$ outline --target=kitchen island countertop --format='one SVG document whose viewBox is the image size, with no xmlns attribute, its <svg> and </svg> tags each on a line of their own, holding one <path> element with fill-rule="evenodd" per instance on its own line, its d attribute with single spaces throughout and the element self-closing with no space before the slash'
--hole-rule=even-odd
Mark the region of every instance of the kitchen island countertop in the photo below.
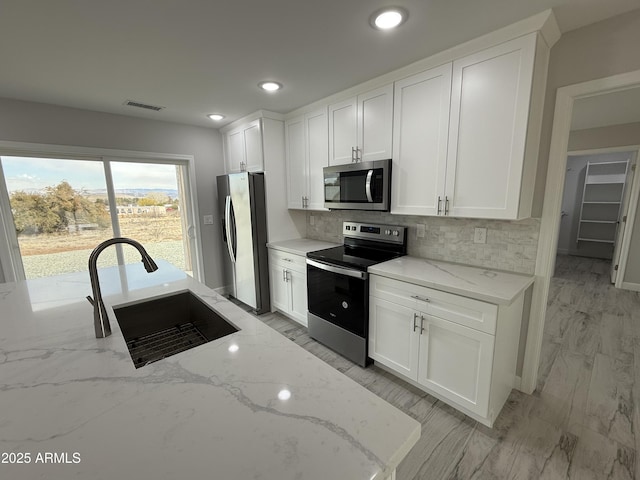
<svg viewBox="0 0 640 480">
<path fill-rule="evenodd" d="M 140 264 L 100 269 L 100 279 L 114 334 L 101 340 L 94 337 L 92 308 L 85 298 L 91 291 L 87 272 L 0 285 L 0 449 L 11 462 L 0 464 L 0 477 L 15 480 L 46 478 L 50 480 L 77 478 L 97 480 L 146 479 L 336 479 L 387 479 L 420 437 L 420 424 L 200 283 L 163 261 L 158 271 L 148 275 Z M 241 331 L 138 369 L 134 367 L 111 307 L 190 289 Z"/>
</svg>

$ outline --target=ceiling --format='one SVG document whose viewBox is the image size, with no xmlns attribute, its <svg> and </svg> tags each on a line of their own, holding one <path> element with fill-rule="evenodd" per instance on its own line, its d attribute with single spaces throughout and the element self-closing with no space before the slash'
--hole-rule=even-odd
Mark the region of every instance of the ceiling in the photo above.
<svg viewBox="0 0 640 480">
<path fill-rule="evenodd" d="M 637 0 L 295 0 L 2 0 L 0 15 L 0 96 L 215 128 L 261 108 L 284 113 L 430 55 L 553 7 L 563 32 L 638 8 Z M 394 33 L 373 30 L 367 22 L 372 12 L 385 5 L 404 6 L 410 13 L 408 21 Z M 257 83 L 268 78 L 285 84 L 283 90 L 273 95 L 258 90 Z M 122 105 L 127 99 L 167 107 L 158 113 Z M 216 125 L 205 116 L 218 111 L 227 117 Z"/>
<path fill-rule="evenodd" d="M 631 123 L 640 122 L 640 88 L 633 88 L 620 91 L 576 100 L 574 104 L 572 119 L 571 130 L 578 130 Z"/>
</svg>

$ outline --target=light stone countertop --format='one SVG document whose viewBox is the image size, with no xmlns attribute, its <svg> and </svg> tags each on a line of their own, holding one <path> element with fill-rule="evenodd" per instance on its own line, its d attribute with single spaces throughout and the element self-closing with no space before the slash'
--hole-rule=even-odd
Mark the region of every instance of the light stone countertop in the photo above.
<svg viewBox="0 0 640 480">
<path fill-rule="evenodd" d="M 87 272 L 0 285 L 0 452 L 30 453 L 31 464 L 0 464 L 0 478 L 15 480 L 80 478 L 96 480 L 155 479 L 321 479 L 372 480 L 388 477 L 420 437 L 420 424 L 222 297 L 165 262 L 159 262 L 159 271 L 148 275 L 140 264 L 99 270 L 114 335 L 103 339 L 94 338 L 92 308 L 85 298 L 91 291 Z M 111 307 L 190 289 L 241 331 L 135 370 Z M 58 465 L 35 463 L 38 453 L 64 454 L 69 463 Z M 285 389 L 291 392 L 290 398 L 282 401 L 277 394 Z"/>
<path fill-rule="evenodd" d="M 339 246 L 339 244 L 329 242 L 310 239 L 293 239 L 277 242 L 271 242 L 267 244 L 268 247 L 274 249 L 283 251 L 289 253 L 303 256 L 312 251 L 320 250 Z"/>
<path fill-rule="evenodd" d="M 411 283 L 496 304 L 509 305 L 525 290 L 534 282 L 534 277 L 513 273 L 498 271 L 452 263 L 408 256 L 404 256 L 369 267 L 368 271 L 373 274 Z"/>
</svg>

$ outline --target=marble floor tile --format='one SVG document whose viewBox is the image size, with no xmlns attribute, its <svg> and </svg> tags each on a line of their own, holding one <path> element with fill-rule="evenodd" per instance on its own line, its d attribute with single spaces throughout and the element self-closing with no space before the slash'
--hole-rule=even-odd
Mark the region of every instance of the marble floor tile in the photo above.
<svg viewBox="0 0 640 480">
<path fill-rule="evenodd" d="M 600 345 L 599 352 L 610 357 L 615 358 L 629 353 L 633 353 L 634 341 L 634 336 L 625 333 L 625 315 L 621 313 L 603 313 L 600 323 Z"/>
<path fill-rule="evenodd" d="M 540 357 L 540 362 L 538 370 L 538 375 L 537 390 L 541 392 L 558 353 L 561 347 L 561 343 L 556 343 L 551 335 L 544 333 L 543 336 L 543 340 Z"/>
<path fill-rule="evenodd" d="M 593 367 L 593 360 L 587 356 L 561 349 L 558 353 L 544 385 L 543 389 L 535 393 L 536 401 L 533 407 L 533 413 L 540 418 L 560 427 L 565 430 L 573 432 L 582 425 L 588 397 Z"/>
<path fill-rule="evenodd" d="M 634 427 L 634 402 L 632 397 L 634 370 L 633 354 L 628 354 L 623 358 L 615 359 L 607 355 L 597 354 L 595 359 L 585 413 L 585 426 L 607 437 L 631 448 L 635 448 Z"/>
<path fill-rule="evenodd" d="M 576 311 L 576 307 L 573 305 L 563 303 L 558 301 L 548 306 L 545 320 L 544 333 L 550 336 L 553 342 L 561 343 L 567 331 L 572 324 L 574 315 Z"/>
<path fill-rule="evenodd" d="M 582 311 L 575 311 L 571 317 L 568 327 L 562 340 L 562 345 L 566 350 L 584 355 L 590 357 L 594 357 L 600 347 L 600 315 L 596 314 L 595 315 Z"/>
<path fill-rule="evenodd" d="M 407 412 L 415 418 L 421 419 L 422 427 L 422 435 L 415 447 L 400 465 L 397 471 L 398 478 L 406 479 L 443 478 L 449 473 L 453 465 L 452 459 L 458 456 L 462 451 L 474 429 L 476 422 L 450 407 L 438 401 L 431 403 L 427 400 L 421 400 Z"/>
<path fill-rule="evenodd" d="M 631 480 L 635 478 L 636 451 L 620 444 L 584 426 L 580 433 L 569 471 L 568 478 L 572 480 Z"/>
</svg>

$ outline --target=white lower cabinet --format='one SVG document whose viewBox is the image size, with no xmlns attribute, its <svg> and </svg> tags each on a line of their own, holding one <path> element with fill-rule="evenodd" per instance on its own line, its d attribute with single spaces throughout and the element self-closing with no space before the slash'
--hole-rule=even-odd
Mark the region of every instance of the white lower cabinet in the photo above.
<svg viewBox="0 0 640 480">
<path fill-rule="evenodd" d="M 498 306 L 460 296 L 371 274 L 369 333 L 369 356 L 387 369 L 397 373 L 419 387 L 488 426 L 492 425 L 512 389 L 514 382 L 523 300 L 523 295 L 509 306 Z M 489 320 L 479 327 L 486 330 L 486 325 L 494 325 L 496 330 L 488 332 L 461 324 L 462 314 Z M 448 309 L 437 308 L 440 316 L 429 313 L 442 299 L 442 295 L 446 296 Z M 456 309 L 456 297 L 460 303 Z M 494 319 L 487 318 L 493 312 Z"/>
<path fill-rule="evenodd" d="M 273 310 L 277 310 L 303 325 L 307 327 L 307 310 L 308 306 L 306 284 L 306 258 L 302 256 L 283 252 L 279 250 L 269 249 L 269 261 L 271 304 Z"/>
</svg>

